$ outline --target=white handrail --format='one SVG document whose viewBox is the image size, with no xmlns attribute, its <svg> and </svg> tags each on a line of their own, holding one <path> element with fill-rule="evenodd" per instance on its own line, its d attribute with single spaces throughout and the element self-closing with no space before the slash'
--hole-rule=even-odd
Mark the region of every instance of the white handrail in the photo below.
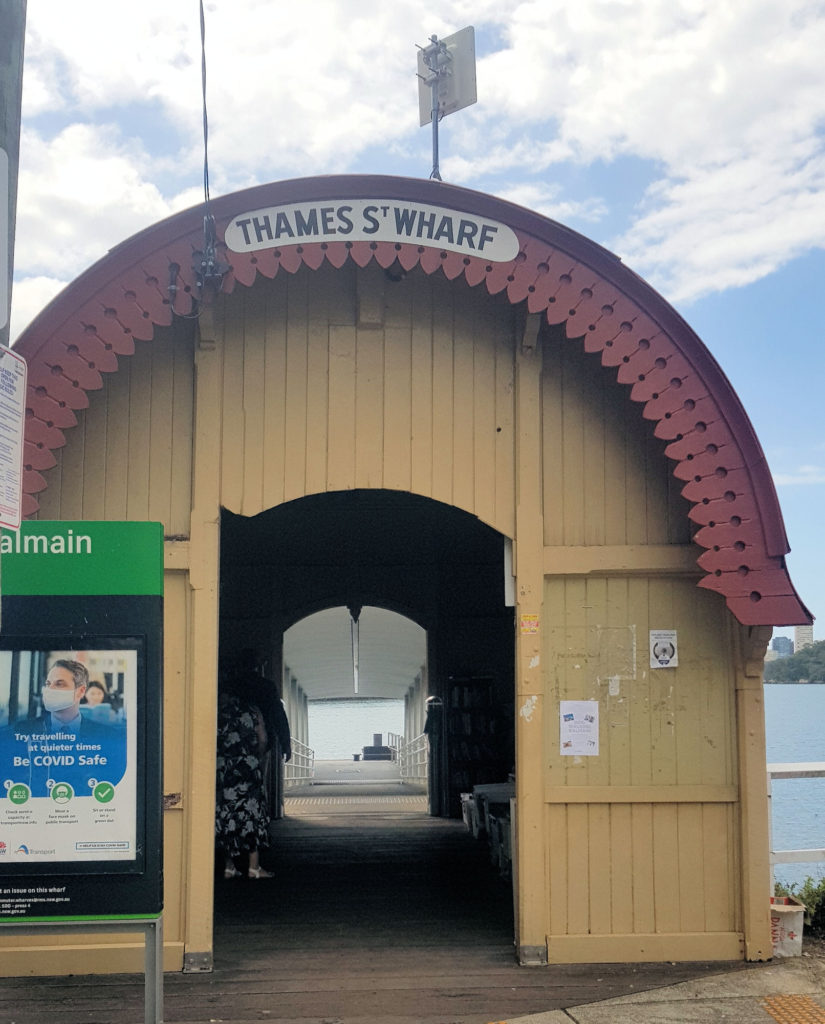
<svg viewBox="0 0 825 1024">
<path fill-rule="evenodd" d="M 429 753 L 427 736 L 422 733 L 408 741 L 402 741 L 398 754 L 400 773 L 402 780 L 411 780 L 426 781 L 428 776 L 428 769 Z"/>
<path fill-rule="evenodd" d="M 769 808 L 771 814 L 772 784 L 774 779 L 810 778 L 825 777 L 825 762 L 803 762 L 799 763 L 767 763 L 767 777 Z M 773 832 L 771 819 L 771 884 L 772 892 L 774 887 L 773 869 L 775 864 L 782 863 L 812 863 L 825 861 L 825 849 L 777 850 L 773 849 Z"/>
<path fill-rule="evenodd" d="M 292 739 L 291 744 L 292 758 L 284 764 L 284 779 L 286 783 L 314 778 L 315 758 L 315 750 L 298 740 Z"/>
</svg>

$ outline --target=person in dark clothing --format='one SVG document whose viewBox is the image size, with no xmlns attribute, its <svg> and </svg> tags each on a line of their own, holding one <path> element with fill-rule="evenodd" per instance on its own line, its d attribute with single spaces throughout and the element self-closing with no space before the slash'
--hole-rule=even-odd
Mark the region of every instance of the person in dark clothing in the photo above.
<svg viewBox="0 0 825 1024">
<path fill-rule="evenodd" d="M 269 739 L 270 749 L 277 738 L 281 756 L 287 761 L 291 760 L 291 733 L 287 715 L 283 703 L 279 697 L 276 683 L 260 675 L 257 670 L 257 658 L 254 649 L 244 649 L 237 657 L 234 663 L 225 673 L 221 687 L 223 691 L 246 698 L 255 704 L 262 712 Z"/>
<path fill-rule="evenodd" d="M 249 857 L 248 876 L 253 879 L 272 878 L 272 874 L 260 866 L 259 849 L 268 845 L 270 818 L 265 790 L 264 770 L 268 741 L 263 715 L 255 704 L 239 696 L 225 693 L 220 696 L 218 716 L 216 774 L 216 843 L 225 856 L 224 877 L 228 879 L 241 875 L 234 861 L 245 854 Z"/>
</svg>

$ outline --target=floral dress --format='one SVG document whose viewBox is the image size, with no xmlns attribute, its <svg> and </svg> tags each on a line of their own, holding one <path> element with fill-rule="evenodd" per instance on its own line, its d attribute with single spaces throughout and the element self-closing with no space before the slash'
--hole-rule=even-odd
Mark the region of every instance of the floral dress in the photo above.
<svg viewBox="0 0 825 1024">
<path fill-rule="evenodd" d="M 268 845 L 269 812 L 264 790 L 260 734 L 261 715 L 259 709 L 234 696 L 221 698 L 218 716 L 216 792 L 216 843 L 227 856 L 234 857 Z"/>
</svg>

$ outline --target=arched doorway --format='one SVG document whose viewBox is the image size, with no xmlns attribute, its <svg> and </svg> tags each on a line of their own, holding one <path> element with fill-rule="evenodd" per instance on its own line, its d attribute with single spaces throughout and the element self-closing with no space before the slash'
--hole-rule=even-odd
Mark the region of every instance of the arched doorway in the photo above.
<svg viewBox="0 0 825 1024">
<path fill-rule="evenodd" d="M 430 810 L 434 815 L 457 817 L 460 813 L 459 794 L 477 784 L 506 779 L 515 762 L 514 733 L 514 633 L 505 539 L 478 519 L 452 507 L 405 492 L 355 490 L 316 495 L 290 502 L 250 518 L 223 511 L 221 525 L 221 573 L 220 646 L 226 654 L 250 645 L 270 649 L 272 665 L 283 663 L 283 634 L 291 626 L 322 609 L 375 607 L 404 615 L 427 633 L 426 659 L 421 665 L 409 660 L 409 647 L 398 648 L 397 659 L 406 659 L 407 681 L 394 681 L 394 691 L 418 691 L 415 700 L 437 697 L 444 708 L 444 739 L 430 768 L 431 792 Z M 393 638 L 378 631 L 375 642 L 386 646 L 382 664 L 393 665 Z M 305 642 L 321 644 L 324 637 L 308 635 Z M 316 696 L 327 695 L 313 687 Z"/>
</svg>

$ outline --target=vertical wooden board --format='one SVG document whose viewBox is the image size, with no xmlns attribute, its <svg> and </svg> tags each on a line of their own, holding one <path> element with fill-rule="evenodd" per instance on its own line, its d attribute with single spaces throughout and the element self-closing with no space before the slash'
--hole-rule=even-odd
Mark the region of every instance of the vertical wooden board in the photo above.
<svg viewBox="0 0 825 1024">
<path fill-rule="evenodd" d="M 128 459 L 129 441 L 129 407 L 131 392 L 132 358 L 120 360 L 118 371 L 107 378 L 107 425 L 106 446 L 103 455 L 106 466 L 104 485 L 105 499 L 105 518 L 109 520 L 125 520 L 127 515 L 129 463 Z"/>
<path fill-rule="evenodd" d="M 547 838 L 548 868 L 548 899 L 549 903 L 548 922 L 550 934 L 557 935 L 568 934 L 568 888 L 567 884 L 568 872 L 567 805 L 555 804 L 547 805 L 545 834 Z"/>
<path fill-rule="evenodd" d="M 452 503 L 458 507 L 475 514 L 475 435 L 476 425 L 474 420 L 475 404 L 474 388 L 475 368 L 475 348 L 470 310 L 466 307 L 466 294 L 460 290 L 453 297 L 455 304 L 455 314 L 453 320 L 453 414 L 452 446 L 453 450 L 453 490 Z"/>
<path fill-rule="evenodd" d="M 681 881 L 679 875 L 679 834 L 676 804 L 654 804 L 653 809 L 653 875 L 655 910 L 655 930 L 659 932 L 675 933 L 680 931 L 680 899 Z"/>
<path fill-rule="evenodd" d="M 596 701 L 599 718 L 599 755 L 583 757 L 587 785 L 605 786 L 610 784 L 610 760 L 609 723 L 606 713 L 607 704 L 603 698 L 607 691 L 607 684 L 603 685 L 600 676 L 602 672 L 602 650 L 604 633 L 607 617 L 607 578 L 592 576 L 585 579 L 585 599 L 583 607 L 585 618 L 587 659 L 583 669 L 583 685 L 580 699 Z"/>
<path fill-rule="evenodd" d="M 702 783 L 702 771 L 704 752 L 708 745 L 707 722 L 704 714 L 708 687 L 712 683 L 707 673 L 713 673 L 716 667 L 700 656 L 707 638 L 701 636 L 696 623 L 696 590 L 692 580 L 677 579 L 672 581 L 673 605 L 673 621 L 678 624 L 678 632 L 680 653 L 679 668 L 675 670 L 674 703 L 676 739 L 677 777 L 680 785 L 698 785 Z M 716 783 L 723 780 L 708 780 Z"/>
<path fill-rule="evenodd" d="M 131 360 L 128 450 L 129 470 L 127 500 L 127 520 L 148 520 L 150 480 L 151 387 L 151 342 L 136 343 L 135 353 Z"/>
<path fill-rule="evenodd" d="M 286 275 L 280 275 L 270 284 L 259 283 L 266 291 L 264 393 L 265 397 L 264 424 L 266 455 L 263 471 L 263 486 L 262 501 L 264 508 L 271 508 L 284 502 L 287 395 L 287 366 Z M 326 409 L 326 344 L 324 344 L 323 378 L 324 382 L 323 401 Z M 325 478 L 326 457 L 324 453 L 322 474 Z"/>
<path fill-rule="evenodd" d="M 736 741 L 734 727 L 735 719 L 734 678 L 731 668 L 733 654 L 730 648 L 729 635 L 726 625 L 728 613 L 721 596 L 697 589 L 694 591 L 697 610 L 697 635 L 700 639 L 705 682 L 704 703 L 705 741 L 702 760 L 702 781 L 707 784 L 718 783 L 735 785 L 737 777 Z"/>
<path fill-rule="evenodd" d="M 630 785 L 649 785 L 652 780 L 651 719 L 651 685 L 650 672 L 647 666 L 648 602 L 648 583 L 646 579 L 630 578 L 627 582 L 627 616 L 629 624 L 635 628 L 636 652 L 634 677 L 628 681 L 629 695 L 630 769 Z"/>
<path fill-rule="evenodd" d="M 566 690 L 566 635 L 564 621 L 565 582 L 562 578 L 545 576 L 543 594 L 542 644 L 542 662 L 545 667 L 543 675 L 545 691 L 545 713 L 544 717 L 546 780 L 547 785 L 565 785 L 565 759 L 559 753 L 559 701 Z"/>
<path fill-rule="evenodd" d="M 331 326 L 329 345 L 330 358 L 328 418 L 328 457 L 327 478 L 329 491 L 352 489 L 355 484 L 355 436 L 356 428 L 355 405 L 356 375 L 356 329 L 348 326 Z"/>
<path fill-rule="evenodd" d="M 632 785 L 630 729 L 630 712 L 634 680 L 633 633 L 630 629 L 629 589 L 627 579 L 609 577 L 606 581 L 605 614 L 606 626 L 602 633 L 603 651 L 600 657 L 600 693 L 604 723 L 603 728 L 609 764 L 609 779 L 610 785 Z"/>
<path fill-rule="evenodd" d="M 313 425 L 314 431 L 310 440 L 307 414 L 308 368 L 307 279 L 305 275 L 295 275 L 287 278 L 286 313 L 286 381 L 285 414 L 284 502 L 303 496 L 306 492 L 306 470 L 308 445 L 319 438 L 317 425 Z"/>
<path fill-rule="evenodd" d="M 192 460 L 194 437 L 194 362 L 192 332 L 190 328 L 184 336 L 176 339 L 173 348 L 173 362 L 172 367 L 173 381 L 171 491 L 168 531 L 171 535 L 182 536 L 189 535 L 192 501 Z"/>
<path fill-rule="evenodd" d="M 482 522 L 494 524 L 496 511 L 496 468 L 495 449 L 496 427 L 495 372 L 496 348 L 495 344 L 496 328 L 495 311 L 485 304 L 473 308 L 473 409 L 472 418 L 474 426 L 473 447 L 473 506 Z"/>
<path fill-rule="evenodd" d="M 697 803 L 677 805 L 678 835 L 678 873 L 680 920 L 680 930 L 688 932 L 702 932 L 705 927 L 705 905 L 707 897 L 704 888 L 704 860 L 706 848 L 706 838 L 703 826 L 702 804 Z"/>
<path fill-rule="evenodd" d="M 633 900 L 633 840 L 632 809 L 631 804 L 611 804 L 610 809 L 610 832 L 609 841 L 610 861 L 609 865 L 610 889 L 610 909 L 611 929 L 614 934 L 632 934 L 634 925 Z"/>
<path fill-rule="evenodd" d="M 319 323 L 311 317 L 307 339 L 307 391 L 306 395 L 307 415 L 306 494 L 323 493 L 327 488 L 327 470 L 329 454 L 328 423 L 329 377 L 330 356 L 328 323 Z"/>
<path fill-rule="evenodd" d="M 626 409 L 624 421 L 625 443 L 625 502 L 628 544 L 648 544 L 648 511 L 645 451 L 647 443 L 647 431 L 645 422 L 630 403 L 626 403 Z"/>
<path fill-rule="evenodd" d="M 77 413 L 78 426 L 68 433 L 67 443 L 61 450 L 61 485 L 58 518 L 68 520 L 84 518 L 83 500 L 84 496 L 82 483 L 84 474 L 86 439 L 85 421 L 86 417 L 84 410 Z"/>
<path fill-rule="evenodd" d="M 85 456 L 83 462 L 83 474 L 79 484 L 83 493 L 83 507 L 84 519 L 95 520 L 105 518 L 105 483 L 106 471 L 105 456 L 108 414 L 105 402 L 97 401 L 103 396 L 94 394 L 88 408 L 85 410 L 83 430 Z"/>
<path fill-rule="evenodd" d="M 244 315 L 243 304 L 245 289 L 232 296 L 236 301 L 233 308 L 229 308 L 225 326 L 221 388 L 221 474 L 220 487 L 221 503 L 233 512 L 240 513 L 243 499 L 243 470 L 244 418 L 243 392 L 244 370 Z"/>
<path fill-rule="evenodd" d="M 653 805 L 640 803 L 631 805 L 631 830 L 633 886 L 633 931 L 637 934 L 650 934 L 656 930 L 654 871 L 654 850 Z"/>
<path fill-rule="evenodd" d="M 412 458 L 411 441 L 413 432 L 412 413 L 412 377 L 411 326 L 409 322 L 404 325 L 387 327 L 385 331 L 384 368 L 384 434 L 382 474 L 384 486 L 392 490 L 409 491 L 412 486 Z"/>
<path fill-rule="evenodd" d="M 242 501 L 241 513 L 249 516 L 258 514 L 263 508 L 263 470 L 266 454 L 264 420 L 265 408 L 265 342 L 266 300 L 265 290 L 254 287 L 244 290 L 243 375 L 243 451 L 237 454 L 243 465 Z"/>
<path fill-rule="evenodd" d="M 704 842 L 702 866 L 703 874 L 705 929 L 709 931 L 734 931 L 737 926 L 733 908 L 739 901 L 739 887 L 736 881 L 731 884 L 731 866 L 735 859 L 735 852 L 730 845 L 729 819 L 734 805 L 724 804 L 704 804 L 702 808 L 702 827 Z"/>
<path fill-rule="evenodd" d="M 433 303 L 432 316 L 433 328 L 432 351 L 433 363 L 431 383 L 433 408 L 432 423 L 432 498 L 449 504 L 453 504 L 454 442 L 453 432 L 454 420 L 454 354 L 453 313 L 452 304 L 442 290 L 434 287 L 441 282 L 433 281 Z"/>
<path fill-rule="evenodd" d="M 433 461 L 436 444 L 434 436 L 435 422 L 434 395 L 434 344 L 432 322 L 432 296 L 430 280 L 418 271 L 409 279 L 413 292 L 413 306 L 415 313 L 411 321 L 411 491 L 427 496 L 433 496 Z"/>
<path fill-rule="evenodd" d="M 662 442 L 654 437 L 648 424 L 646 450 L 646 489 L 648 510 L 647 519 L 648 527 L 647 542 L 653 544 L 667 544 L 670 539 L 670 466 L 662 452 Z"/>
<path fill-rule="evenodd" d="M 564 385 L 561 352 L 561 339 L 554 333 L 544 342 L 542 350 L 543 365 L 542 380 L 542 439 L 544 541 L 546 545 L 558 546 L 564 544 L 564 514 L 563 404 L 562 399 Z M 514 344 L 520 344 L 517 337 Z"/>
<path fill-rule="evenodd" d="M 604 545 L 606 536 L 605 520 L 612 513 L 606 504 L 605 466 L 606 460 L 606 445 L 605 436 L 608 429 L 606 402 L 601 369 L 590 357 L 581 353 L 583 367 L 582 388 L 583 411 L 587 421 L 583 441 L 583 502 L 583 543 L 591 545 Z"/>
<path fill-rule="evenodd" d="M 368 328 L 358 330 L 356 334 L 355 415 L 355 453 L 354 486 L 367 489 L 383 487 L 384 437 L 384 330 Z"/>
<path fill-rule="evenodd" d="M 677 693 L 682 694 L 686 689 L 680 679 L 686 674 L 678 668 L 648 669 L 650 676 L 651 746 L 652 783 L 657 784 L 674 785 L 678 783 L 676 737 L 676 713 Z M 675 616 L 672 580 L 654 578 L 648 581 L 649 597 L 649 629 L 666 629 L 677 628 L 678 622 Z M 649 632 L 645 631 L 640 639 L 645 655 L 645 665 L 649 665 Z"/>
<path fill-rule="evenodd" d="M 572 804 L 567 806 L 567 860 L 568 864 L 567 887 L 568 913 L 568 934 L 588 934 L 591 929 L 590 920 L 589 893 L 591 877 L 588 806 Z"/>
<path fill-rule="evenodd" d="M 164 690 L 163 701 L 164 723 L 164 747 L 163 780 L 164 794 L 183 793 L 187 768 L 186 761 L 186 683 L 187 679 L 188 579 L 185 573 L 166 571 L 164 575 L 164 596 L 163 611 L 164 633 Z"/>
<path fill-rule="evenodd" d="M 163 817 L 164 840 L 163 855 L 163 875 L 164 889 L 163 922 L 164 941 L 169 942 L 181 942 L 185 940 L 185 895 L 187 882 L 185 875 L 186 859 L 183 854 L 184 836 L 184 817 L 180 811 L 166 811 Z"/>
<path fill-rule="evenodd" d="M 611 868 L 610 804 L 591 804 L 587 809 L 589 883 L 588 887 L 589 913 L 589 931 L 594 934 L 610 934 L 612 929 L 611 914 L 613 878 Z"/>
<path fill-rule="evenodd" d="M 730 804 L 726 808 L 728 867 L 727 889 L 729 896 L 730 913 L 734 922 L 734 930 L 740 931 L 744 929 L 744 901 L 743 897 L 744 883 L 742 868 L 742 853 L 743 849 L 742 834 L 740 829 L 741 811 L 739 804 Z"/>
<path fill-rule="evenodd" d="M 174 382 L 173 367 L 173 339 L 166 330 L 161 337 L 156 337 L 152 344 L 150 368 L 151 374 L 151 392 L 149 409 L 150 433 L 149 472 L 150 478 L 148 516 L 150 520 L 168 524 L 171 513 Z"/>
<path fill-rule="evenodd" d="M 606 423 L 604 438 L 605 526 L 604 543 L 611 545 L 623 545 L 628 543 L 627 502 L 628 482 L 626 472 L 628 439 L 625 424 L 626 417 L 633 414 L 628 408 L 626 393 L 617 386 L 606 385 L 604 391 Z"/>
<path fill-rule="evenodd" d="M 514 341 L 512 319 L 512 311 L 508 309 L 506 316 L 502 314 L 495 340 L 495 414 L 496 418 L 495 453 L 495 511 L 493 525 L 506 536 L 513 538 L 515 531 L 515 420 L 514 397 L 515 386 Z"/>
<path fill-rule="evenodd" d="M 60 501 L 62 485 L 62 456 L 65 449 L 57 449 L 54 454 L 57 461 L 55 466 L 45 472 L 45 476 L 48 483 L 46 490 L 39 492 L 37 496 L 39 503 L 39 509 L 37 513 L 37 519 L 44 520 L 57 520 L 62 518 L 60 511 Z"/>
<path fill-rule="evenodd" d="M 585 455 L 587 434 L 592 428 L 585 398 L 585 384 L 583 368 L 575 356 L 573 344 L 563 350 L 563 385 L 562 402 L 563 416 L 562 431 L 563 459 L 564 545 L 581 545 L 585 543 L 586 508 Z"/>
</svg>

